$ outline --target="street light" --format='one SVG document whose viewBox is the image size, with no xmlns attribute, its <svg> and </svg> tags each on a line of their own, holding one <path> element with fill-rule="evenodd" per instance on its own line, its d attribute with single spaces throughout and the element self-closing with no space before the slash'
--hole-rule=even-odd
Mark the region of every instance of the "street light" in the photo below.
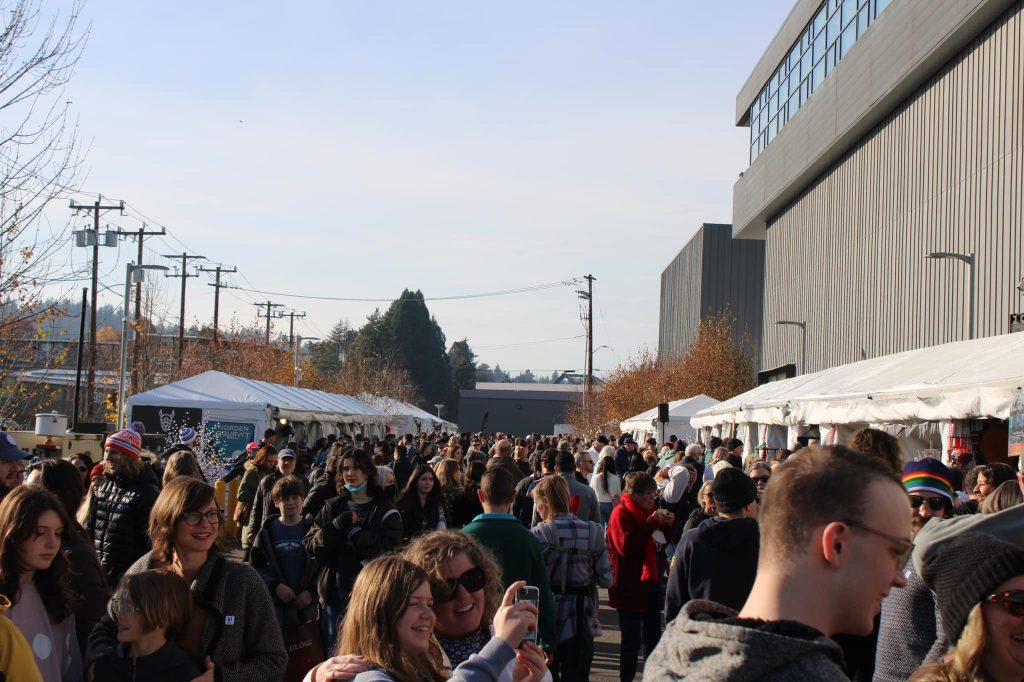
<svg viewBox="0 0 1024 682">
<path fill-rule="evenodd" d="M 126 268 L 126 275 L 124 297 L 123 301 L 119 375 L 119 383 L 117 407 L 117 429 L 120 430 L 124 428 L 126 418 L 125 401 L 125 388 L 127 357 L 129 305 L 132 284 L 144 281 L 144 270 L 151 270 L 168 271 L 168 267 L 160 265 L 152 265 L 146 264 L 138 266 L 129 261 Z M 140 310 L 135 310 L 136 318 L 131 325 L 133 329 L 137 323 Z"/>
<path fill-rule="evenodd" d="M 304 337 L 300 335 L 296 335 L 296 342 L 293 349 L 294 354 L 293 359 L 293 385 L 297 386 L 300 378 L 299 355 L 299 349 L 303 340 L 310 341 L 320 341 L 320 337 Z"/>
<path fill-rule="evenodd" d="M 442 403 L 436 403 L 438 404 L 434 404 L 434 405 L 437 410 L 437 416 L 440 421 L 440 414 L 441 410 L 444 406 L 444 404 Z"/>
<path fill-rule="evenodd" d="M 951 252 L 938 251 L 925 254 L 925 258 L 938 260 L 945 259 L 952 259 L 959 260 L 965 263 L 970 269 L 969 312 L 969 320 L 968 339 L 975 339 L 975 302 L 976 280 L 976 257 L 974 251 L 966 254 Z"/>
<path fill-rule="evenodd" d="M 802 375 L 806 373 L 806 321 L 800 321 L 780 320 L 775 322 L 776 325 L 783 326 L 795 326 L 800 328 L 802 337 L 801 345 L 802 347 L 800 373 Z"/>
</svg>

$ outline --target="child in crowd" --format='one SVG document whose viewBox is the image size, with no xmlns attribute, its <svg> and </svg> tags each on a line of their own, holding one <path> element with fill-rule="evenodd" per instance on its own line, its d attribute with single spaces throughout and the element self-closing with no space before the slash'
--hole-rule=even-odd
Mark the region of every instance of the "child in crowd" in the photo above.
<svg viewBox="0 0 1024 682">
<path fill-rule="evenodd" d="M 110 603 L 110 609 L 116 618 L 118 646 L 115 655 L 97 658 L 91 674 L 91 680 L 102 681 L 189 682 L 200 675 L 200 669 L 174 641 L 181 633 L 190 617 L 191 597 L 185 583 L 178 577 L 162 571 L 149 570 L 126 575 L 119 584 Z"/>
<path fill-rule="evenodd" d="M 255 538 L 251 556 L 251 564 L 265 581 L 274 599 L 276 615 L 283 631 L 317 618 L 314 596 L 316 591 L 316 564 L 307 558 L 303 540 L 312 523 L 301 515 L 304 499 L 305 486 L 297 476 L 290 475 L 281 478 L 274 484 L 271 494 L 273 502 L 279 513 L 268 517 Z"/>
</svg>

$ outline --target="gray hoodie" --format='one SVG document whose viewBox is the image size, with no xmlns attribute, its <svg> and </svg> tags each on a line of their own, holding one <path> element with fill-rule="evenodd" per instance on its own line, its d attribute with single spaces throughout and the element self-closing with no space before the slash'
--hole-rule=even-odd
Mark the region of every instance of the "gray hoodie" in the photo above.
<svg viewBox="0 0 1024 682">
<path fill-rule="evenodd" d="M 644 669 L 644 681 L 683 680 L 725 682 L 751 682 L 757 680 L 772 682 L 849 682 L 842 669 L 842 652 L 837 644 L 809 626 L 793 622 L 769 622 L 738 618 L 738 612 L 713 602 L 695 600 L 687 603 L 666 629 Z"/>
</svg>

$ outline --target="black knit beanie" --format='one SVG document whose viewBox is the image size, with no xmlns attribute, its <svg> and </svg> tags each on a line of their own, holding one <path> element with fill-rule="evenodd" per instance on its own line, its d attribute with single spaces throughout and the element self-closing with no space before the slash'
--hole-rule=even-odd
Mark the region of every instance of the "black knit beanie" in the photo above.
<svg viewBox="0 0 1024 682">
<path fill-rule="evenodd" d="M 719 471 L 715 477 L 712 487 L 712 495 L 719 512 L 732 513 L 737 512 L 752 502 L 757 499 L 757 486 L 751 477 L 737 468 L 726 467 Z"/>
<path fill-rule="evenodd" d="M 1024 551 L 1015 545 L 988 534 L 967 531 L 937 546 L 924 558 L 922 577 L 925 582 L 936 594 L 942 620 L 943 629 L 951 646 L 957 642 L 965 626 L 971 610 L 993 591 L 996 587 L 1011 577 L 1024 574 Z"/>
</svg>

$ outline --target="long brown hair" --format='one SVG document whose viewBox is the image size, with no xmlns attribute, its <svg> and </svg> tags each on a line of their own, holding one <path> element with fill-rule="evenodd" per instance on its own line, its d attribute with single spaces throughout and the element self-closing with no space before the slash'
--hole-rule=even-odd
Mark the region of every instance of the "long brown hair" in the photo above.
<svg viewBox="0 0 1024 682">
<path fill-rule="evenodd" d="M 63 536 L 73 531 L 72 523 L 61 502 L 56 496 L 44 489 L 21 485 L 9 493 L 0 504 L 0 594 L 8 598 L 13 606 L 20 599 L 20 581 L 21 567 L 18 560 L 18 547 L 33 536 L 40 516 L 47 511 L 52 511 L 58 515 L 64 528 L 61 547 L 46 570 L 35 572 L 33 580 L 43 602 L 51 623 L 60 623 L 73 613 L 75 598 L 68 586 L 69 565 L 63 541 Z"/>
<path fill-rule="evenodd" d="M 352 589 L 352 597 L 340 628 L 337 649 L 339 655 L 353 654 L 362 656 L 373 666 L 383 667 L 397 682 L 419 682 L 425 679 L 440 681 L 444 679 L 438 671 L 428 652 L 411 657 L 400 649 L 396 632 L 397 623 L 405 611 L 414 592 L 429 579 L 425 571 L 411 562 L 396 556 L 384 556 L 371 561 L 360 572 Z"/>
<path fill-rule="evenodd" d="M 175 478 L 183 476 L 195 478 L 195 479 L 205 481 L 205 477 L 194 454 L 190 451 L 186 450 L 180 450 L 173 453 L 169 456 L 165 465 L 162 480 L 162 486 L 166 487 L 169 482 Z"/>
<path fill-rule="evenodd" d="M 182 522 L 182 516 L 187 513 L 200 511 L 215 500 L 213 487 L 202 481 L 188 477 L 180 477 L 170 481 L 160 493 L 150 513 L 149 532 L 152 548 L 152 558 L 160 565 L 171 566 L 174 555 L 173 541 L 177 523 Z M 219 551 L 216 542 L 210 552 Z"/>
</svg>

